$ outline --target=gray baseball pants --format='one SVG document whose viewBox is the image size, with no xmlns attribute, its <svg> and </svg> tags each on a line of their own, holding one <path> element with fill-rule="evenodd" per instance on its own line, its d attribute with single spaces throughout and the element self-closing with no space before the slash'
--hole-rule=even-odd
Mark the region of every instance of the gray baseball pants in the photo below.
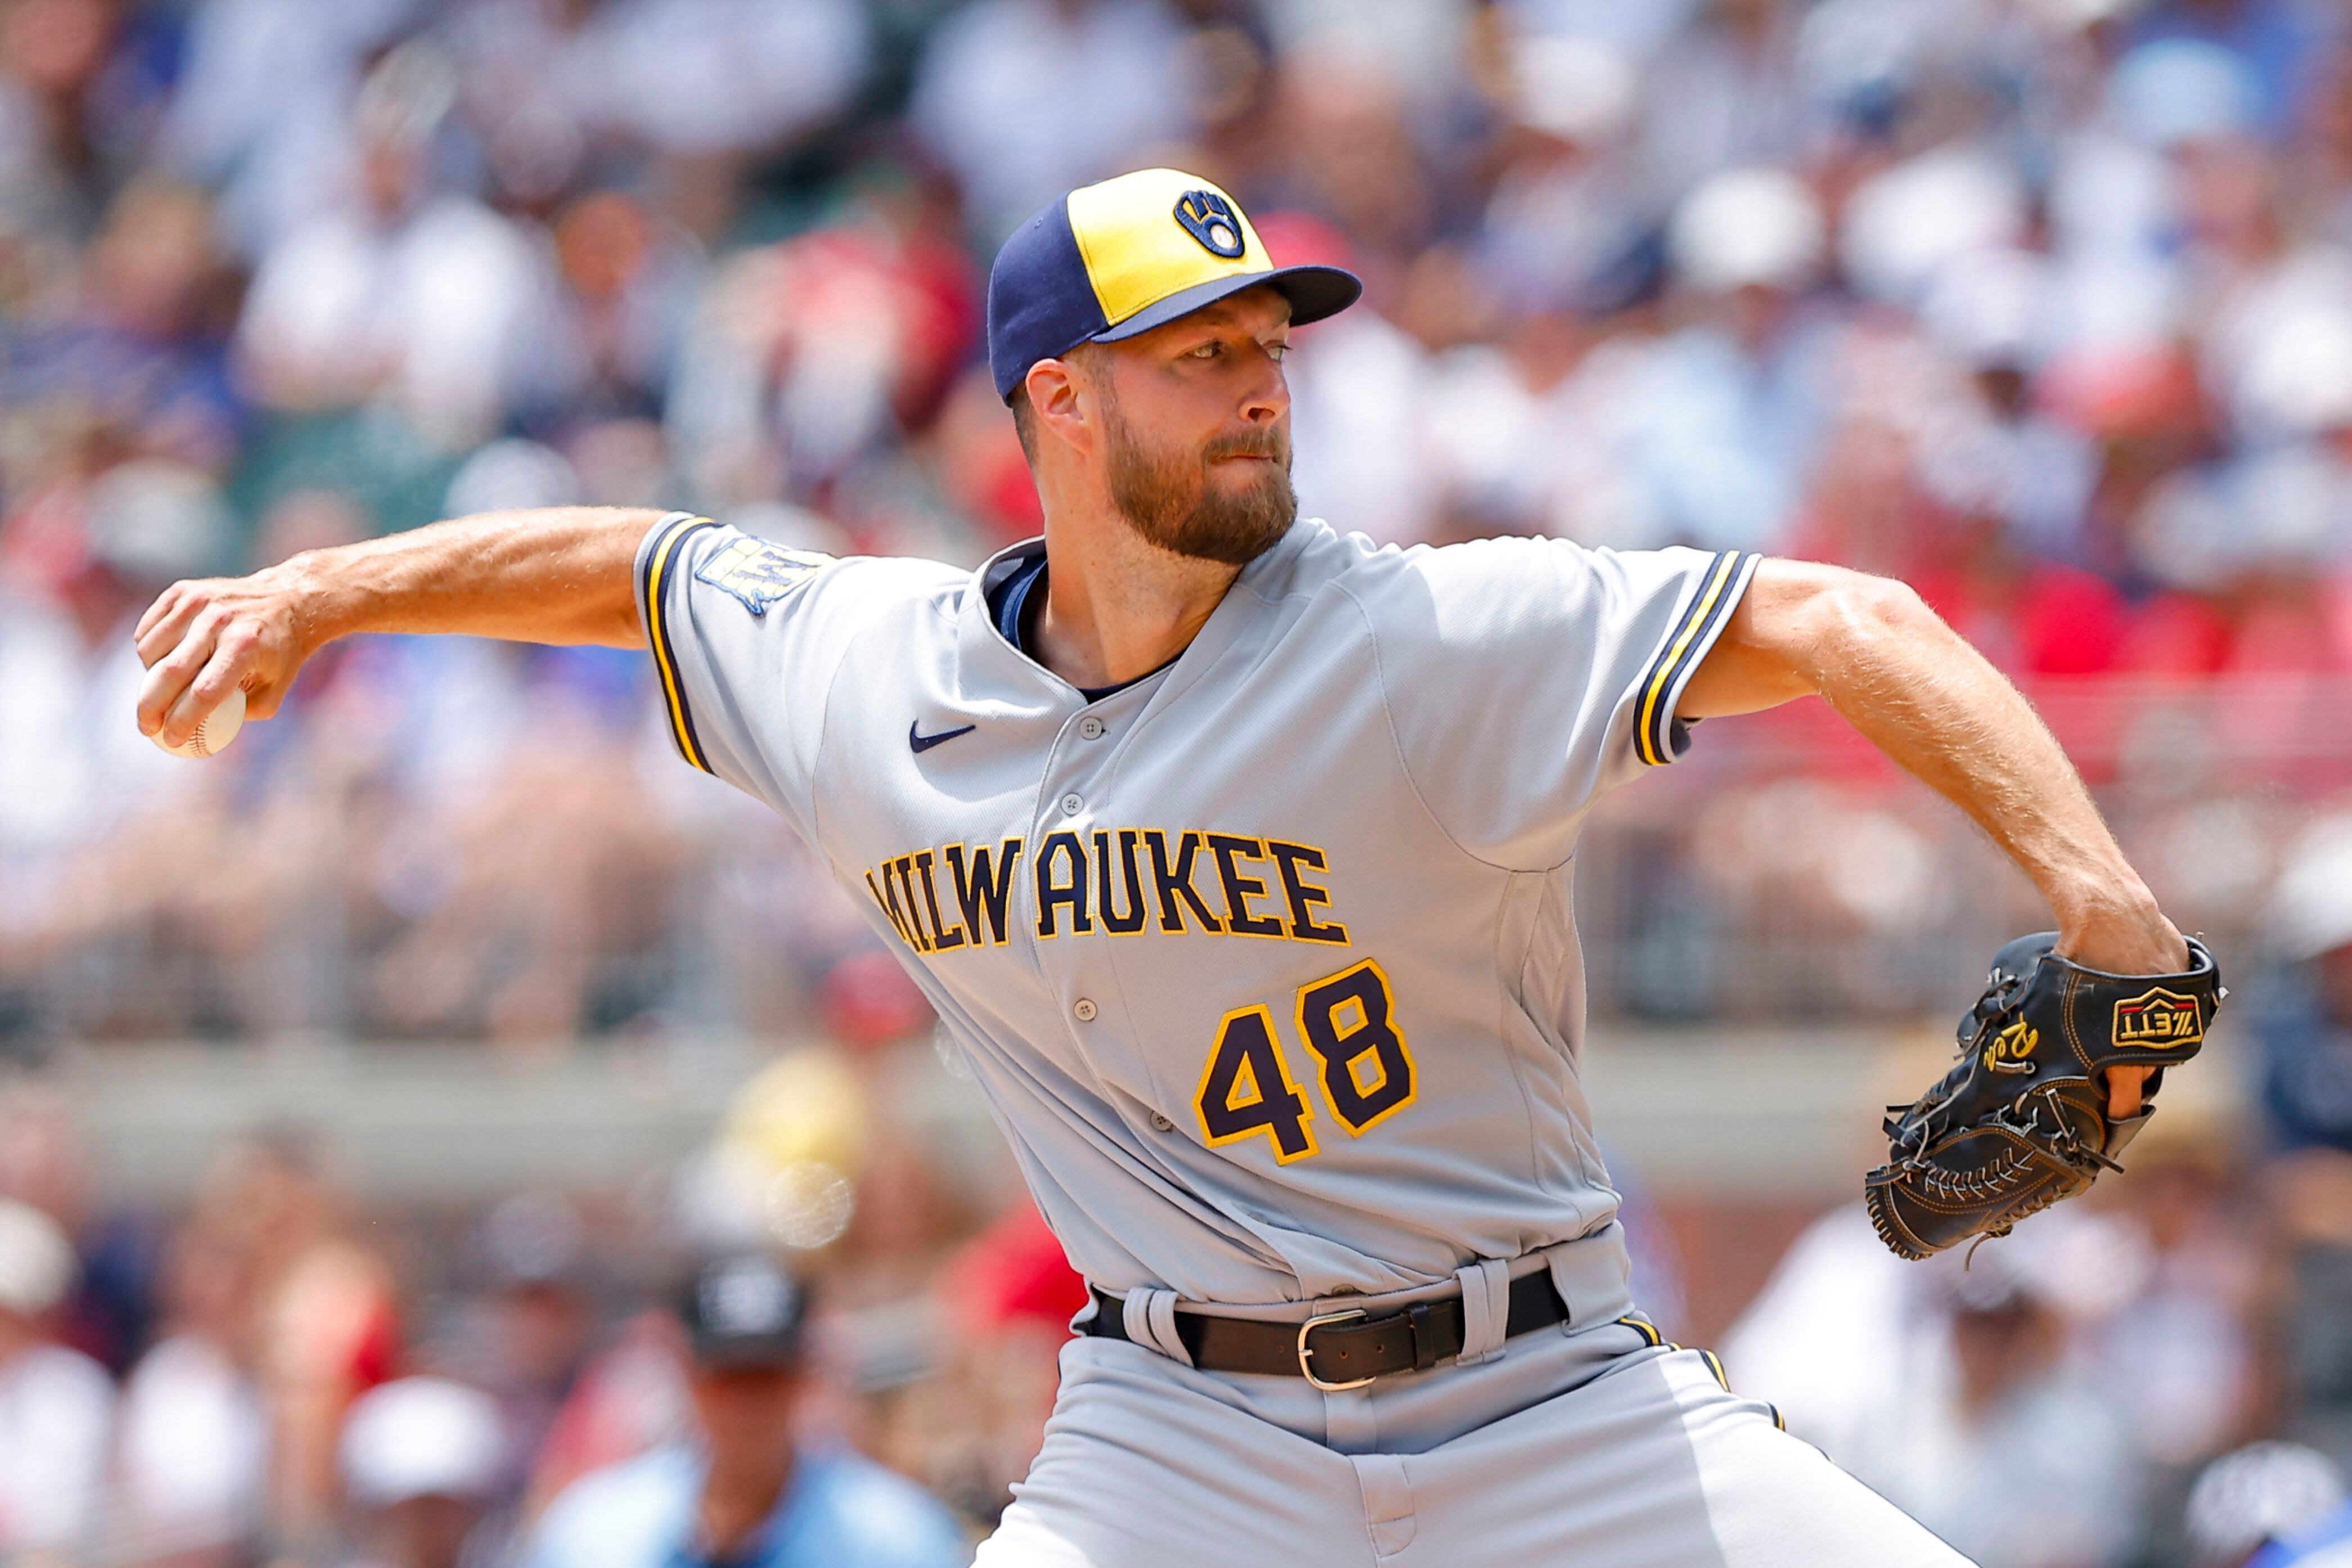
<svg viewBox="0 0 2352 1568">
<path fill-rule="evenodd" d="M 1510 1339 L 1491 1360 L 1382 1378 L 1364 1389 L 1326 1393 L 1299 1379 L 1202 1373 L 1141 1344 L 1081 1337 L 1062 1350 L 1060 1392 L 1039 1456 L 974 1568 L 1494 1568 L 1520 1564 L 1582 1568 L 1968 1568 L 1964 1558 L 1779 1425 L 1770 1407 L 1727 1392 L 1709 1354 L 1655 1343 L 1647 1326 L 1580 1314 L 1577 1322 Z M 1377 1310 L 1428 1292 L 1343 1301 Z"/>
</svg>

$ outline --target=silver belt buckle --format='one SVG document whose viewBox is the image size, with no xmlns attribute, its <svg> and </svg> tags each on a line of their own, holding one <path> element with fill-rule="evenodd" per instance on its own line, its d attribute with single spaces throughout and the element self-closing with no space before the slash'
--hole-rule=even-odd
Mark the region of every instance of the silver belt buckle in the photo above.
<svg viewBox="0 0 2352 1568">
<path fill-rule="evenodd" d="M 1301 1324 L 1297 1340 L 1297 1352 L 1301 1373 L 1313 1387 L 1327 1392 L 1342 1391 L 1363 1387 L 1375 1380 L 1370 1376 L 1346 1382 L 1328 1382 L 1318 1376 L 1311 1364 L 1312 1350 L 1307 1342 L 1309 1333 L 1318 1327 L 1368 1318 L 1368 1312 L 1360 1309 L 1351 1309 L 1312 1317 Z"/>
</svg>

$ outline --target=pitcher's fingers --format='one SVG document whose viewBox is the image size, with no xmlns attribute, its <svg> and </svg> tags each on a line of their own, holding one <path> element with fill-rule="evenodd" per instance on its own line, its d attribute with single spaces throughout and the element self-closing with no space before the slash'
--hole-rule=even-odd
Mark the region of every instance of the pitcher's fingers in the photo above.
<svg viewBox="0 0 2352 1568">
<path fill-rule="evenodd" d="M 167 589 L 142 616 L 135 637 L 135 647 L 142 663 L 151 668 L 180 644 L 195 617 L 206 607 L 206 596 L 195 591 L 193 584 L 183 583 Z"/>
<path fill-rule="evenodd" d="M 214 653 L 166 715 L 166 735 L 176 742 L 185 737 L 176 732 L 184 727 L 185 735 L 192 735 L 204 719 L 221 705 L 251 670 L 257 640 L 250 629 L 233 625 L 216 637 Z"/>
<path fill-rule="evenodd" d="M 142 682 L 137 710 L 138 723 L 142 733 L 152 736 L 165 730 L 165 717 L 212 656 L 218 633 L 218 619 L 201 614 L 189 627 L 178 645 L 151 667 Z M 166 738 L 184 742 L 194 728 L 190 724 L 183 733 Z"/>
<path fill-rule="evenodd" d="M 142 613 L 134 630 L 134 642 L 143 660 L 151 664 L 176 640 L 176 628 L 183 628 L 200 605 L 202 596 L 194 592 L 193 584 L 184 581 L 173 584 L 155 597 Z"/>
</svg>

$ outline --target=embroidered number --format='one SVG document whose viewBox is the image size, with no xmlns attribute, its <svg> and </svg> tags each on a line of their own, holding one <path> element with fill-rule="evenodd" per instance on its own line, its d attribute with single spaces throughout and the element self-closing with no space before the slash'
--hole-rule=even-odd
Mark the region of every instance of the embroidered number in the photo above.
<svg viewBox="0 0 2352 1568">
<path fill-rule="evenodd" d="M 1285 1163 L 1317 1152 L 1307 1100 L 1289 1079 L 1280 1057 L 1270 1013 L 1261 1005 L 1226 1015 L 1207 1064 L 1196 1102 L 1204 1138 L 1212 1146 L 1231 1142 L 1264 1131 L 1274 1143 L 1277 1163 Z"/>
<path fill-rule="evenodd" d="M 1394 1020 L 1393 998 L 1387 976 L 1377 963 L 1368 959 L 1335 974 L 1309 983 L 1296 993 L 1296 1016 L 1300 1033 L 1318 1065 L 1322 1097 L 1338 1121 L 1352 1135 L 1362 1133 L 1414 1100 L 1416 1072 L 1406 1039 Z M 1213 1147 L 1265 1132 L 1273 1144 L 1277 1163 L 1286 1163 L 1318 1152 L 1307 1096 L 1288 1077 L 1272 1013 L 1261 1005 L 1229 1013 L 1222 1021 L 1195 1100 L 1203 1137 Z"/>
<path fill-rule="evenodd" d="M 1324 1097 L 1339 1121 L 1359 1134 L 1409 1104 L 1414 1097 L 1414 1070 L 1407 1043 L 1392 1020 L 1392 997 L 1386 975 L 1375 961 L 1369 960 L 1299 990 L 1297 1016 L 1303 1037 L 1320 1063 Z"/>
</svg>

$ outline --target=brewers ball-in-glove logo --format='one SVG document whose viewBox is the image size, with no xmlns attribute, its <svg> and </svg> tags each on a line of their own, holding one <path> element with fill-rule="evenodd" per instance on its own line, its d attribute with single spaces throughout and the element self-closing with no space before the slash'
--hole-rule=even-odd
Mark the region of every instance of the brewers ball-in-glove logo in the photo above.
<svg viewBox="0 0 2352 1568">
<path fill-rule="evenodd" d="M 700 566 L 695 577 L 733 595 L 755 616 L 763 616 L 771 605 L 784 596 L 797 582 L 833 563 L 835 558 L 822 552 L 790 549 L 765 541 L 740 538 Z"/>
<path fill-rule="evenodd" d="M 1223 195 L 1203 188 L 1184 193 L 1174 210 L 1174 216 L 1191 236 L 1213 255 L 1231 259 L 1244 256 L 1245 242 L 1240 222 L 1229 202 Z"/>
<path fill-rule="evenodd" d="M 1896 1254 L 1915 1260 L 1973 1237 L 2005 1235 L 2020 1220 L 2087 1188 L 2101 1169 L 2120 1170 L 2116 1156 L 2151 1115 L 2163 1068 L 2195 1056 L 2224 993 L 2210 952 L 2191 938 L 2189 971 L 2174 976 L 2122 976 L 2087 969 L 2053 953 L 2055 932 L 2012 941 L 1995 956 L 1987 990 L 1960 1025 L 1960 1058 L 1940 1083 L 1886 1121 L 1891 1159 L 1865 1178 L 1865 1203 L 1878 1235 Z M 2120 1122 L 2108 1117 L 2105 1069 L 2135 1064 L 2158 1068 L 2147 1081 L 2146 1110 Z"/>
</svg>

